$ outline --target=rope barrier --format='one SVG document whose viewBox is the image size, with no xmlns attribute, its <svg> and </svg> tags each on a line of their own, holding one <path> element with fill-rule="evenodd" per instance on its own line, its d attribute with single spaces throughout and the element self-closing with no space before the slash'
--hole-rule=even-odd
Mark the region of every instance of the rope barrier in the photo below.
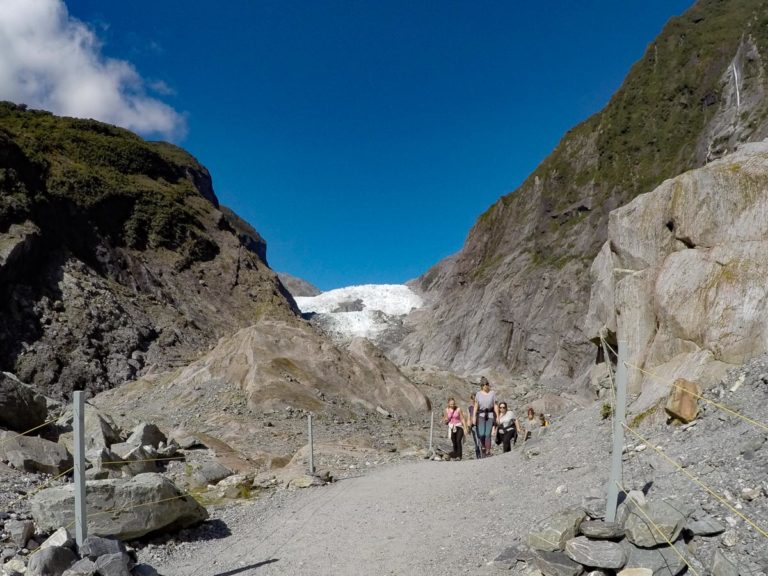
<svg viewBox="0 0 768 576">
<path fill-rule="evenodd" d="M 89 520 L 96 516 L 100 516 L 113 513 L 127 512 L 134 509 L 142 507 L 189 497 L 190 498 L 194 499 L 193 495 L 189 493 L 185 493 L 177 496 L 142 503 L 120 508 L 114 508 L 86 514 Z M 77 522 L 74 520 L 65 527 L 68 530 Z"/>
<path fill-rule="evenodd" d="M 661 449 L 649 441 L 640 434 L 623 423 L 624 428 L 636 436 L 644 443 L 655 451 L 671 464 L 679 471 L 683 473 L 731 511 L 740 517 L 764 537 L 768 539 L 768 531 L 764 530 L 753 521 L 736 508 L 729 503 L 725 498 L 721 496 L 694 475 L 688 471 L 680 464 L 670 457 Z"/>
<path fill-rule="evenodd" d="M 186 458 L 183 454 L 178 456 L 167 457 L 159 458 L 148 459 L 126 460 L 106 461 L 99 463 L 102 465 L 109 465 L 126 464 L 147 462 L 168 461 L 181 461 Z"/>
<path fill-rule="evenodd" d="M 635 369 L 647 375 L 661 383 L 666 384 L 684 391 L 691 395 L 732 415 L 742 419 L 750 424 L 768 432 L 768 426 L 747 416 L 741 414 L 726 406 L 711 400 L 693 392 L 676 384 L 672 381 L 661 377 L 640 367 L 629 363 L 624 363 L 627 367 Z"/>
<path fill-rule="evenodd" d="M 0 446 L 3 446 L 4 444 L 22 436 L 24 436 L 39 429 L 44 427 L 57 421 L 59 417 L 52 419 L 30 429 L 10 437 L 11 438 L 6 438 L 0 441 Z"/>
<path fill-rule="evenodd" d="M 51 483 L 57 480 L 73 471 L 75 467 L 71 467 L 63 472 L 47 480 L 30 492 L 8 504 L 8 508 L 10 509 L 17 504 L 22 501 L 36 494 L 44 489 Z"/>
<path fill-rule="evenodd" d="M 618 481 L 616 484 L 620 490 L 622 490 L 635 504 L 634 510 L 639 511 L 646 521 L 651 524 L 656 531 L 658 535 L 662 537 L 683 561 L 695 576 L 699 576 L 699 574 L 692 566 L 681 552 L 675 547 L 673 542 L 668 538 L 661 529 L 642 508 L 637 500 L 632 496 L 629 493 Z"/>
</svg>

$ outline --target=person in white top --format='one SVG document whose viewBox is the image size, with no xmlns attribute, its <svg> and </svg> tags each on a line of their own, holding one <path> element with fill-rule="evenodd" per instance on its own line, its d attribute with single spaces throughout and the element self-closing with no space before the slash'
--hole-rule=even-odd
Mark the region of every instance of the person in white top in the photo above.
<svg viewBox="0 0 768 576">
<path fill-rule="evenodd" d="M 503 452 L 510 452 L 512 444 L 516 442 L 519 429 L 517 419 L 513 412 L 510 410 L 504 401 L 499 404 L 499 418 L 497 426 L 496 444 L 503 444 Z"/>
</svg>

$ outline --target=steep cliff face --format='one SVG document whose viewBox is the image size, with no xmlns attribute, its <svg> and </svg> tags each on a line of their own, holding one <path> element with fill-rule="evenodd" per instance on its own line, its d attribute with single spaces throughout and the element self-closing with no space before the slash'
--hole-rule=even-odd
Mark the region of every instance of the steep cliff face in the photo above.
<svg viewBox="0 0 768 576">
<path fill-rule="evenodd" d="M 565 388 L 587 369 L 596 352 L 582 328 L 589 299 L 589 267 L 606 239 L 608 213 L 640 194 L 649 191 L 665 179 L 701 165 L 736 148 L 740 143 L 768 137 L 768 104 L 766 100 L 768 52 L 768 5 L 758 0 L 701 0 L 682 17 L 672 19 L 634 67 L 605 109 L 567 133 L 556 148 L 519 189 L 501 198 L 477 221 L 460 253 L 441 262 L 413 283 L 430 305 L 409 318 L 411 333 L 391 355 L 398 363 L 434 365 L 459 372 L 488 370 L 502 376 L 521 372 L 538 376 L 544 384 Z"/>
<path fill-rule="evenodd" d="M 670 385 L 678 376 L 696 380 L 705 385 L 720 381 L 726 370 L 768 351 L 768 286 L 765 281 L 768 265 L 768 142 L 744 145 L 738 152 L 665 182 L 652 192 L 641 195 L 609 216 L 609 236 L 592 267 L 592 296 L 586 326 L 588 337 L 626 341 L 630 392 L 641 393 L 633 409 L 640 413 L 669 393 Z"/>
<path fill-rule="evenodd" d="M 294 303 L 266 263 L 266 244 L 255 231 L 225 208 L 219 207 L 207 170 L 184 151 L 166 143 L 146 142 L 130 132 L 93 121 L 62 118 L 6 103 L 0 105 L 0 370 L 7 370 L 55 395 L 66 395 L 73 389 L 103 390 L 133 379 L 153 367 L 159 369 L 184 363 L 223 337 L 263 317 L 290 318 L 298 314 Z"/>
</svg>

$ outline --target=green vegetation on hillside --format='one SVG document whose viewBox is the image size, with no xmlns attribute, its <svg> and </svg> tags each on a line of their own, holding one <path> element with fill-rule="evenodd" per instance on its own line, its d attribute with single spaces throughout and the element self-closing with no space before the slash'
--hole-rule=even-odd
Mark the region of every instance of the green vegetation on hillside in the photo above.
<svg viewBox="0 0 768 576">
<path fill-rule="evenodd" d="M 723 103 L 723 79 L 733 59 L 742 50 L 741 92 L 768 90 L 764 71 L 768 47 L 768 4 L 760 0 L 701 0 L 683 16 L 672 19 L 628 74 L 623 84 L 604 109 L 568 132 L 555 149 L 529 177 L 519 190 L 505 196 L 480 217 L 472 234 L 483 242 L 481 266 L 489 266 L 496 250 L 508 247 L 500 240 L 512 225 L 519 231 L 531 217 L 537 221 L 536 235 L 518 239 L 532 242 L 526 247 L 535 253 L 531 260 L 535 266 L 550 266 L 575 250 L 584 250 L 584 243 L 572 242 L 575 236 L 604 226 L 607 212 L 654 188 L 664 180 L 700 165 L 703 161 L 700 147 L 709 124 Z M 742 111 L 738 141 L 746 141 L 759 127 L 764 130 L 768 116 L 768 102 L 762 100 L 754 109 Z M 578 256 L 595 256 L 605 234 L 590 232 L 596 238 L 590 253 Z M 589 212 L 584 214 L 570 208 L 590 199 Z"/>
<path fill-rule="evenodd" d="M 147 142 L 129 131 L 92 120 L 57 117 L 44 111 L 33 111 L 7 102 L 0 106 L 0 228 L 36 211 L 47 210 L 65 217 L 75 214 L 86 219 L 114 244 L 139 249 L 163 247 L 182 251 L 189 260 L 205 259 L 215 254 L 217 248 L 205 233 L 200 218 L 213 208 L 214 197 L 208 192 L 210 202 L 202 200 L 210 183 L 207 171 L 192 157 L 181 149 L 166 143 Z"/>
</svg>

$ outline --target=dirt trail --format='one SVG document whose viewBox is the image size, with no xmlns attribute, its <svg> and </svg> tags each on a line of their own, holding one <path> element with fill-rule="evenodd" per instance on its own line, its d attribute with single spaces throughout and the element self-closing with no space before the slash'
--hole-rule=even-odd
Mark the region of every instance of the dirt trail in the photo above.
<svg viewBox="0 0 768 576">
<path fill-rule="evenodd" d="M 226 524 L 232 535 L 220 539 L 182 543 L 163 564 L 156 565 L 161 573 L 170 576 L 211 575 L 358 575 L 362 573 L 430 576 L 462 573 L 491 574 L 499 571 L 488 562 L 517 539 L 523 539 L 534 522 L 569 505 L 577 504 L 590 489 L 602 487 L 607 477 L 608 426 L 588 410 L 571 414 L 535 445 L 540 454 L 527 459 L 521 450 L 479 461 L 445 462 L 422 461 L 395 465 L 361 477 L 344 480 L 333 485 L 296 492 L 282 492 L 244 506 L 223 510 L 212 515 Z"/>
</svg>

